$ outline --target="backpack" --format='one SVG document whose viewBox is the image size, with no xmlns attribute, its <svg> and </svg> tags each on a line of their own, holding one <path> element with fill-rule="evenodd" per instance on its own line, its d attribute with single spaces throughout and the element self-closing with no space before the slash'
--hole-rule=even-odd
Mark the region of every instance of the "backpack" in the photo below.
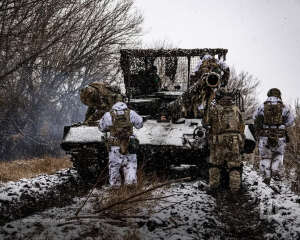
<svg viewBox="0 0 300 240">
<path fill-rule="evenodd" d="M 103 108 L 104 106 L 110 109 L 117 100 L 121 100 L 122 99 L 117 99 L 117 96 L 121 94 L 116 94 L 112 91 L 110 90 L 110 86 L 106 83 L 98 82 L 95 82 L 91 83 L 86 87 L 82 89 L 81 88 L 80 95 L 81 102 L 90 107 L 98 107 L 96 106 Z"/>
<path fill-rule="evenodd" d="M 282 125 L 283 123 L 283 117 L 282 115 L 284 105 L 280 102 L 276 103 L 277 104 L 272 104 L 272 102 L 268 101 L 267 100 L 264 104 L 264 117 L 263 124 L 266 125 Z"/>
<path fill-rule="evenodd" d="M 119 139 L 129 139 L 129 138 L 133 133 L 133 125 L 130 121 L 130 111 L 129 109 L 125 109 L 124 112 L 124 114 L 120 114 L 118 115 L 115 110 L 113 110 L 110 112 L 112 119 L 112 125 L 110 129 L 111 135 Z"/>
<path fill-rule="evenodd" d="M 215 118 L 213 120 L 213 134 L 234 133 L 241 133 L 242 125 L 240 117 L 240 112 L 237 106 L 233 105 L 226 106 L 218 105 L 216 107 L 217 114 L 215 114 Z"/>
<path fill-rule="evenodd" d="M 113 109 L 110 113 L 112 118 L 112 127 L 111 125 L 110 130 L 111 136 L 112 136 L 116 138 L 116 142 L 115 143 L 120 146 L 120 153 L 124 155 L 129 153 L 128 152 L 130 139 L 130 137 L 133 133 L 133 126 L 131 122 L 130 121 L 130 110 L 126 109 L 123 114 L 118 115 Z"/>
</svg>

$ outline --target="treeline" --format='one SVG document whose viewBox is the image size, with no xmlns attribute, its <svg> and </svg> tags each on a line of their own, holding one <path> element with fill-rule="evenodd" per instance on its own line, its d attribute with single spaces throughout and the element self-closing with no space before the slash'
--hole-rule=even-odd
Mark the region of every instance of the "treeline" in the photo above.
<svg viewBox="0 0 300 240">
<path fill-rule="evenodd" d="M 120 48 L 130 44 L 134 44 L 141 31 L 142 16 L 134 7 L 132 0 L 43 0 L 2 0 L 0 4 L 0 159 L 23 158 L 58 153 L 64 125 L 83 120 L 84 106 L 79 102 L 78 89 L 90 82 L 97 80 L 115 81 L 118 74 L 117 59 L 117 53 Z"/>
</svg>

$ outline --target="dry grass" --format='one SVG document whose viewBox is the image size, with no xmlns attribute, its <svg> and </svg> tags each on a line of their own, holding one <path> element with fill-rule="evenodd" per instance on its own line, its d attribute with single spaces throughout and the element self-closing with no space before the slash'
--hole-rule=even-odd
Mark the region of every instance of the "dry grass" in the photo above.
<svg viewBox="0 0 300 240">
<path fill-rule="evenodd" d="M 10 162 L 0 162 L 0 182 L 16 181 L 22 178 L 31 178 L 43 173 L 48 174 L 52 174 L 59 170 L 64 168 L 68 168 L 72 166 L 71 161 L 67 157 L 63 158 L 57 158 L 45 157 L 43 158 L 39 158 L 28 160 L 18 160 Z"/>
<path fill-rule="evenodd" d="M 128 197 L 144 191 L 151 185 L 154 186 L 160 182 L 158 176 L 146 177 L 144 174 L 142 169 L 139 169 L 137 175 L 138 180 L 136 186 L 129 186 L 123 185 L 117 189 L 111 189 L 106 196 L 99 201 L 101 209 L 107 206 L 121 201 L 128 198 Z M 123 204 L 117 205 L 110 209 L 109 211 L 116 214 L 138 214 L 140 207 L 146 208 L 150 208 L 155 202 L 155 200 L 148 200 L 151 199 L 159 198 L 159 194 L 153 192 L 149 192 L 130 200 Z"/>
</svg>

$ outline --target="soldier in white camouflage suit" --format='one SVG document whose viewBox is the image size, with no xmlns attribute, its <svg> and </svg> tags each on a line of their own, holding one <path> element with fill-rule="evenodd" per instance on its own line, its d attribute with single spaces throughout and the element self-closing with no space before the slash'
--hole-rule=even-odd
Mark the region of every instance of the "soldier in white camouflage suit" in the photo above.
<svg viewBox="0 0 300 240">
<path fill-rule="evenodd" d="M 138 115 L 135 111 L 128 109 L 126 104 L 122 102 L 118 102 L 113 105 L 111 112 L 106 112 L 99 122 L 99 130 L 103 132 L 110 132 L 110 135 L 108 139 L 109 155 L 109 182 L 111 186 L 118 187 L 121 185 L 121 179 L 120 170 L 123 170 L 124 178 L 124 183 L 127 185 L 135 184 L 137 181 L 137 156 L 135 152 L 130 150 L 130 143 L 135 142 L 136 138 L 133 134 L 133 126 L 138 129 L 143 128 L 143 121 L 142 117 Z"/>
<path fill-rule="evenodd" d="M 266 101 L 258 108 L 254 114 L 254 123 L 256 134 L 259 138 L 259 143 L 258 147 L 260 156 L 261 157 L 260 164 L 260 170 L 265 177 L 264 182 L 269 184 L 271 178 L 278 180 L 280 179 L 280 171 L 283 167 L 283 161 L 286 143 L 287 141 L 287 128 L 293 125 L 294 120 L 294 116 L 290 111 L 283 103 L 281 98 L 281 94 L 280 90 L 276 88 L 273 88 L 268 91 L 267 95 L 268 97 Z"/>
</svg>

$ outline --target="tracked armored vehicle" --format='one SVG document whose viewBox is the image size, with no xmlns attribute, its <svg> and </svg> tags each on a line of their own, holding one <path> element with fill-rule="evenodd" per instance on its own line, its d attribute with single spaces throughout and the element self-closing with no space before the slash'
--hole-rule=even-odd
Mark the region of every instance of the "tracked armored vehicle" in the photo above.
<svg viewBox="0 0 300 240">
<path fill-rule="evenodd" d="M 122 49 L 121 53 L 120 64 L 123 71 L 124 81 L 127 98 L 127 105 L 144 117 L 144 127 L 138 130 L 134 128 L 134 134 L 138 137 L 140 144 L 138 152 L 138 162 L 146 172 L 167 172 L 171 169 L 175 169 L 181 166 L 192 165 L 197 167 L 198 174 L 207 175 L 208 165 L 206 158 L 209 154 L 209 147 L 207 143 L 207 134 L 201 123 L 201 119 L 190 115 L 181 116 L 174 105 L 180 103 L 179 99 L 199 86 L 191 86 L 190 79 L 192 70 L 205 54 L 209 54 L 225 61 L 227 49 L 174 49 L 170 50 L 136 49 Z M 63 140 L 61 146 L 71 156 L 71 160 L 80 175 L 85 179 L 93 178 L 103 170 L 107 169 L 108 155 L 105 145 L 106 135 L 98 130 L 97 123 L 88 125 L 78 124 L 70 126 L 65 126 Z M 253 150 L 254 140 L 248 127 L 246 127 L 247 151 Z"/>
</svg>

